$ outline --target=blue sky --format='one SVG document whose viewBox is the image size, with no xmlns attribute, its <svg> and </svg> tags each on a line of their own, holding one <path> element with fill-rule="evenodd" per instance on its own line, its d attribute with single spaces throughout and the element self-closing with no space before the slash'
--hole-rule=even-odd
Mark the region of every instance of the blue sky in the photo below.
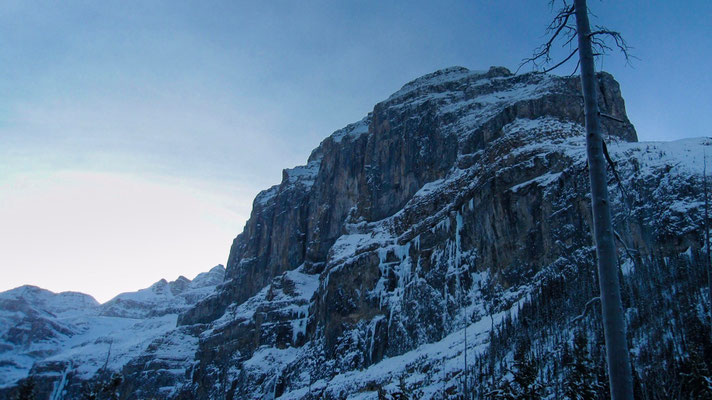
<svg viewBox="0 0 712 400">
<path fill-rule="evenodd" d="M 261 2 L 119 1 L 34 2 L 7 0 L 0 5 L 0 167 L 0 221 L 0 269 L 4 277 L 0 291 L 27 282 L 54 290 L 81 290 L 104 300 L 123 290 L 135 290 L 163 277 L 191 276 L 227 259 L 230 241 L 243 227 L 256 192 L 280 181 L 281 169 L 304 163 L 310 151 L 329 133 L 364 116 L 374 105 L 414 77 L 455 64 L 478 70 L 501 64 L 513 70 L 544 38 L 544 29 L 552 14 L 547 1 L 265 1 Z M 599 22 L 623 33 L 638 58 L 628 67 L 618 53 L 604 58 L 601 65 L 619 80 L 629 113 L 641 140 L 665 140 L 710 135 L 712 80 L 708 76 L 712 2 L 630 1 L 594 1 L 589 2 Z"/>
</svg>

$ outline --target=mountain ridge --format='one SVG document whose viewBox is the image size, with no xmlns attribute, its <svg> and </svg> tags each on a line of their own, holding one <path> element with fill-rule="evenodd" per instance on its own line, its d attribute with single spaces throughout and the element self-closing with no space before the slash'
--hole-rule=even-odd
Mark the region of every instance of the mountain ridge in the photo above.
<svg viewBox="0 0 712 400">
<path fill-rule="evenodd" d="M 331 134 L 310 154 L 306 165 L 284 170 L 282 182 L 256 195 L 249 221 L 232 244 L 223 282 L 174 319 L 175 327 L 154 336 L 115 372 L 124 378 L 118 390 L 121 398 L 283 399 L 379 399 L 384 393 L 406 391 L 417 398 L 441 398 L 467 394 L 514 393 L 519 389 L 511 378 L 526 361 L 539 371 L 542 395 L 559 398 L 571 371 L 568 363 L 573 337 L 585 328 L 589 362 L 599 368 L 604 355 L 600 317 L 595 312 L 578 317 L 597 292 L 590 223 L 583 115 L 578 78 L 534 73 L 515 75 L 500 67 L 477 73 L 456 66 L 415 79 L 375 107 L 363 119 Z M 618 83 L 607 73 L 598 73 L 600 110 L 624 122 L 604 120 L 601 128 L 622 181 L 609 180 L 614 223 L 620 240 L 619 256 L 635 371 L 640 392 L 654 393 L 683 385 L 676 371 L 688 371 L 694 351 L 675 356 L 666 349 L 679 347 L 674 338 L 684 335 L 688 347 L 706 355 L 710 352 L 699 339 L 705 323 L 696 310 L 706 307 L 700 290 L 703 262 L 700 156 L 709 140 L 695 139 L 665 143 L 641 142 L 627 118 Z M 104 380 L 39 362 L 33 369 L 43 391 L 56 397 L 76 397 L 87 383 Z M 686 320 L 678 336 L 671 335 L 665 321 Z M 599 391 L 605 392 L 605 380 L 598 377 Z M 675 304 L 674 293 L 688 294 Z"/>
<path fill-rule="evenodd" d="M 97 372 L 109 359 L 105 353 L 107 348 L 99 350 L 91 346 L 91 341 L 110 343 L 125 341 L 125 335 L 137 335 L 145 340 L 161 334 L 174 327 L 177 314 L 204 296 L 223 280 L 224 266 L 218 265 L 209 271 L 198 274 L 192 281 L 182 277 L 168 283 L 164 278 L 145 289 L 134 292 L 121 293 L 103 304 L 98 303 L 91 295 L 71 291 L 56 293 L 30 285 L 26 285 L 0 293 L 0 369 L 1 373 L 0 388 L 11 385 L 18 379 L 27 375 L 34 363 L 49 360 L 63 364 L 81 363 L 89 377 Z M 153 320 L 158 330 L 146 332 L 141 330 L 143 321 Z M 179 286 L 179 290 L 169 296 L 161 296 L 166 288 L 170 290 L 171 286 Z M 129 347 L 122 350 L 128 354 L 136 352 Z M 88 342 L 74 340 L 84 336 Z M 96 354 L 92 357 L 92 351 L 98 351 L 105 354 Z M 180 305 L 175 303 L 177 299 L 184 300 Z M 118 367 L 124 366 L 119 359 Z M 113 354 L 117 356 L 117 347 Z M 88 352 L 81 349 L 88 348 Z"/>
</svg>

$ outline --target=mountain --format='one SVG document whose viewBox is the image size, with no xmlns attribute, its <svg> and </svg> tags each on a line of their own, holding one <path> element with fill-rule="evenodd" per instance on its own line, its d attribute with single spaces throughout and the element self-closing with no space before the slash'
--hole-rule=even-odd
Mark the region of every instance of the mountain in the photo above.
<svg viewBox="0 0 712 400">
<path fill-rule="evenodd" d="M 381 399 L 406 394 L 411 398 L 517 398 L 562 398 L 571 391 L 604 397 L 607 389 L 594 248 L 591 233 L 587 163 L 579 78 L 536 73 L 514 75 L 501 66 L 478 72 L 455 66 L 416 79 L 380 103 L 361 120 L 331 134 L 310 155 L 306 165 L 284 170 L 281 182 L 256 196 L 250 218 L 231 246 L 223 282 L 181 311 L 174 326 L 137 345 L 121 366 L 112 363 L 93 377 L 76 366 L 56 368 L 44 361 L 35 363 L 30 372 L 46 397 L 75 399 L 90 385 L 102 384 L 112 372 L 123 378 L 116 389 L 121 398 L 238 399 Z M 689 397 L 692 390 L 704 391 L 712 364 L 703 241 L 703 155 L 708 139 L 691 139 L 673 142 L 638 142 L 635 129 L 628 119 L 618 83 L 609 74 L 599 73 L 599 108 L 606 116 L 601 125 L 614 168 L 610 168 L 610 194 L 638 398 Z M 161 299 L 146 307 L 119 307 L 115 315 L 160 318 L 167 306 Z M 126 297 L 127 304 L 142 295 Z"/>
<path fill-rule="evenodd" d="M 221 265 L 217 265 L 207 272 L 197 275 L 192 281 L 182 276 L 170 283 L 163 279 L 155 283 L 150 287 L 136 292 L 122 293 L 102 305 L 101 316 L 136 318 L 142 318 L 157 317 L 169 314 L 179 314 L 195 304 L 212 293 L 217 285 L 221 284 L 224 278 L 225 268 Z"/>
<path fill-rule="evenodd" d="M 208 271 L 200 274 L 192 281 L 182 276 L 172 283 L 162 280 L 145 289 L 136 292 L 124 293 L 101 305 L 89 295 L 73 292 L 54 293 L 32 286 L 24 286 L 0 293 L 0 388 L 12 386 L 16 381 L 27 376 L 29 371 L 49 379 L 65 379 L 68 374 L 76 378 L 89 379 L 104 367 L 114 371 L 120 369 L 156 338 L 175 328 L 178 314 L 186 310 L 214 291 L 216 286 L 223 281 L 225 269 L 221 264 Z"/>
</svg>

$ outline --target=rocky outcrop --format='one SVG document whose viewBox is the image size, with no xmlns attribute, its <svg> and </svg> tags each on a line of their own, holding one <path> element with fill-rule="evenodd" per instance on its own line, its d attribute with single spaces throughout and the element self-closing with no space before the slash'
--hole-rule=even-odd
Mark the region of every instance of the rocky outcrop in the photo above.
<svg viewBox="0 0 712 400">
<path fill-rule="evenodd" d="M 313 392 L 321 396 L 341 398 L 396 380 L 395 373 L 411 367 L 401 357 L 415 353 L 428 359 L 420 363 L 445 368 L 458 351 L 429 351 L 427 345 L 447 343 L 467 319 L 479 327 L 472 341 L 481 349 L 488 341 L 487 332 L 540 288 L 545 276 L 560 274 L 566 257 L 591 248 L 582 107 L 578 79 L 536 74 L 514 76 L 500 67 L 481 73 L 453 67 L 415 80 L 376 107 L 364 120 L 340 130 L 322 142 L 297 175 L 286 169 L 282 183 L 259 195 L 244 232 L 234 241 L 222 290 L 182 317 L 181 324 L 208 323 L 219 317 L 220 331 L 210 329 L 201 335 L 197 357 L 201 362 L 183 391 L 200 397 L 259 398 L 267 394 L 287 398 L 302 398 Z M 304 342 L 280 339 L 254 317 L 249 322 L 230 316 L 223 309 L 249 306 L 256 292 L 277 285 L 284 273 L 298 267 L 304 273 L 319 277 L 320 284 L 311 299 Z M 620 156 L 620 170 L 643 160 L 621 156 L 620 149 L 640 149 L 634 128 L 628 123 L 618 84 L 606 73 L 599 75 L 600 111 L 625 122 L 606 119 L 603 128 L 612 153 Z M 664 244 L 661 227 L 643 223 L 654 216 L 641 208 L 638 220 L 622 217 L 624 201 L 619 196 L 616 208 L 621 240 L 634 246 L 642 257 L 652 257 Z M 640 169 L 630 178 L 628 185 L 650 191 L 661 185 L 657 168 Z M 669 252 L 699 247 L 699 232 L 689 227 L 690 235 Z M 413 386 L 450 385 L 454 377 L 412 382 Z M 265 326 L 285 326 L 280 318 L 272 317 Z M 385 371 L 381 366 L 400 360 L 397 369 Z M 681 171 L 697 178 L 699 171 Z M 661 202 L 660 209 L 671 207 L 670 202 Z M 357 373 L 364 369 L 378 374 Z M 290 337 L 288 328 L 281 337 Z"/>
<path fill-rule="evenodd" d="M 579 123 L 583 122 L 579 78 L 564 78 L 540 74 L 513 75 L 503 67 L 494 67 L 485 73 L 471 72 L 463 67 L 454 67 L 427 75 L 407 84 L 387 100 L 375 106 L 373 112 L 362 120 L 332 134 L 312 153 L 306 166 L 284 171 L 282 183 L 259 194 L 253 204 L 253 211 L 244 231 L 234 240 L 227 265 L 227 281 L 221 292 L 181 317 L 180 324 L 204 323 L 219 317 L 230 302 L 242 302 L 262 288 L 272 277 L 305 263 L 309 270 L 317 272 L 323 268 L 329 250 L 337 238 L 343 234 L 343 225 L 347 218 L 375 221 L 388 217 L 401 209 L 424 184 L 444 177 L 459 160 L 458 168 L 467 168 L 468 158 L 496 138 L 503 127 L 518 118 L 531 119 L 546 116 Z M 609 74 L 599 74 L 602 112 L 627 120 L 619 86 Z M 627 141 L 636 141 L 637 137 L 632 125 L 605 120 L 603 130 Z"/>
</svg>

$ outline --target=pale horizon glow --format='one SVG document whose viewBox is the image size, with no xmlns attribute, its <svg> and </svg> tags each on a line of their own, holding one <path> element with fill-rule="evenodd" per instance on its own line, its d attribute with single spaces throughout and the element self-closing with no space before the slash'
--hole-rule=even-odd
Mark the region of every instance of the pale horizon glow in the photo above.
<svg viewBox="0 0 712 400">
<path fill-rule="evenodd" d="M 513 70 L 545 40 L 545 28 L 553 17 L 547 1 L 514 0 L 501 2 L 462 0 L 435 2 L 425 0 L 337 2 L 325 0 L 252 2 L 219 0 L 212 2 L 156 0 L 65 1 L 6 0 L 0 6 L 0 112 L 0 292 L 28 283 L 54 291 L 80 291 L 104 301 L 123 291 L 136 291 L 162 279 L 189 278 L 227 260 L 232 240 L 242 231 L 256 193 L 280 182 L 282 169 L 304 164 L 313 148 L 332 132 L 358 120 L 408 81 L 439 69 L 457 65 L 477 70 L 501 65 Z M 681 3 L 665 0 L 589 1 L 595 17 L 592 22 L 620 31 L 633 48 L 632 67 L 615 51 L 596 65 L 613 74 L 620 84 L 629 117 L 643 140 L 668 140 L 711 135 L 712 81 L 708 76 L 712 2 L 697 0 Z M 555 72 L 566 76 L 574 69 L 571 61 Z"/>
<path fill-rule="evenodd" d="M 3 251 L 2 260 L 9 270 L 22 269 L 22 275 L 5 276 L 0 291 L 26 284 L 34 285 L 56 292 L 82 290 L 104 303 L 117 294 L 146 287 L 163 278 L 174 281 L 181 274 L 190 279 L 218 264 L 225 264 L 231 239 L 241 228 L 248 215 L 250 204 L 228 204 L 227 199 L 177 182 L 158 182 L 123 174 L 73 171 L 60 171 L 55 173 L 24 175 L 4 184 L 12 188 L 9 195 L 0 196 L 0 221 L 4 221 L 0 234 Z M 64 270 L 64 260 L 73 260 L 77 267 L 74 271 Z"/>
</svg>

